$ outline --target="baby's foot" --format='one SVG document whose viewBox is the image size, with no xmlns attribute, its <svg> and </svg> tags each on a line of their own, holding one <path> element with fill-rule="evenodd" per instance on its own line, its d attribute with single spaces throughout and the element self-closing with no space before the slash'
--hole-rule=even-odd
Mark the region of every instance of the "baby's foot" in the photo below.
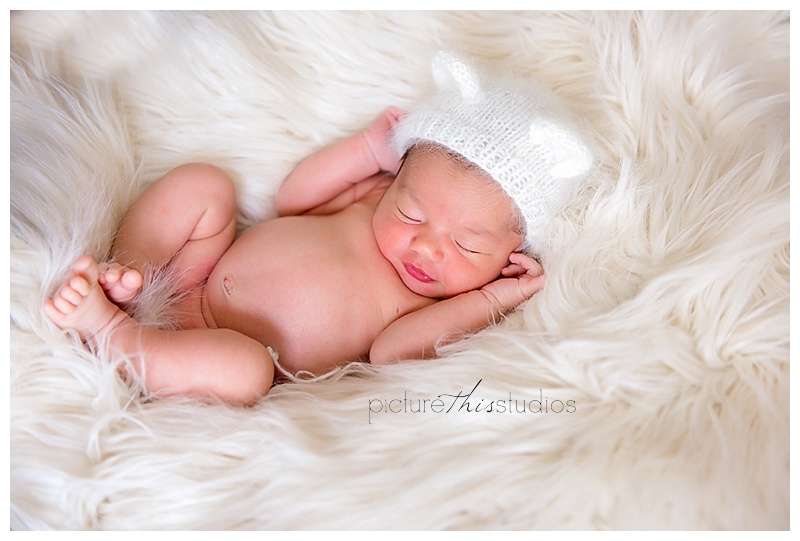
<svg viewBox="0 0 800 541">
<path fill-rule="evenodd" d="M 124 307 L 133 300 L 140 291 L 143 283 L 143 277 L 138 271 L 115 263 L 105 263 L 98 266 L 99 270 L 98 282 L 105 292 L 108 299 L 119 306 Z"/>
<path fill-rule="evenodd" d="M 116 319 L 125 317 L 123 312 L 108 299 L 98 281 L 99 271 L 96 261 L 90 256 L 84 255 L 77 260 L 69 274 L 51 300 L 46 301 L 44 308 L 46 313 L 57 326 L 64 330 L 71 329 L 77 331 L 83 340 L 88 340 L 98 333 L 104 330 Z"/>
</svg>

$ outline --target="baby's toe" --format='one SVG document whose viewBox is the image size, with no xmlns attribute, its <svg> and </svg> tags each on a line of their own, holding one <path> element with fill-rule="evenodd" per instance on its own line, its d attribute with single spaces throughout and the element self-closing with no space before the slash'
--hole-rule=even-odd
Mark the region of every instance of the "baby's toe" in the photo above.
<svg viewBox="0 0 800 541">
<path fill-rule="evenodd" d="M 138 272 L 134 270 L 129 270 L 122 275 L 121 279 L 121 283 L 124 288 L 130 290 L 138 290 L 142 286 L 143 280 L 142 275 Z"/>
<path fill-rule="evenodd" d="M 73 266 L 74 270 L 78 272 L 85 272 L 91 268 L 92 266 L 96 267 L 96 263 L 92 257 L 88 255 L 83 255 L 78 258 L 75 262 Z"/>
<path fill-rule="evenodd" d="M 76 309 L 76 305 L 72 303 L 66 298 L 62 294 L 58 294 L 52 299 L 51 303 L 55 310 L 62 315 L 70 314 Z"/>
<path fill-rule="evenodd" d="M 58 292 L 57 297 L 63 299 L 69 303 L 73 305 L 78 305 L 82 300 L 85 295 L 79 290 L 73 287 L 70 282 L 70 285 L 64 287 Z"/>
<path fill-rule="evenodd" d="M 94 259 L 94 258 L 88 255 L 84 255 L 77 259 L 73 267 L 75 273 L 85 278 L 89 283 L 97 282 L 99 277 L 99 270 L 98 265 Z"/>
<path fill-rule="evenodd" d="M 53 300 L 50 299 L 45 302 L 44 308 L 45 312 L 51 320 L 55 321 L 59 321 L 64 316 L 64 312 L 63 312 L 58 308 Z"/>
<path fill-rule="evenodd" d="M 91 285 L 84 277 L 80 276 L 75 276 L 69 280 L 68 287 L 63 289 L 62 294 L 66 294 L 70 288 L 80 296 L 76 298 L 76 303 L 81 301 L 80 297 L 84 297 L 88 295 L 90 291 Z"/>
<path fill-rule="evenodd" d="M 101 284 L 106 285 L 110 285 L 116 283 L 120 278 L 120 274 L 119 270 L 113 267 L 106 265 L 102 265 L 104 266 L 99 267 L 99 275 L 98 280 Z"/>
</svg>

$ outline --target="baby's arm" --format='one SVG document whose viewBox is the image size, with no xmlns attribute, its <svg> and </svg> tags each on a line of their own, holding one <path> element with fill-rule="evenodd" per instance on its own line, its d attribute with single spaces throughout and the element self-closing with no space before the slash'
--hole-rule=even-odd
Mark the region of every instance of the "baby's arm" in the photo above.
<svg viewBox="0 0 800 541">
<path fill-rule="evenodd" d="M 498 321 L 500 317 L 531 297 L 543 288 L 544 278 L 541 267 L 535 260 L 520 253 L 512 253 L 510 259 L 511 264 L 503 269 L 503 278 L 494 281 L 480 289 L 467 292 L 436 303 L 400 318 L 387 327 L 374 342 L 370 351 L 370 363 L 378 365 L 395 363 L 405 359 L 427 358 L 434 355 L 436 345 L 455 340 Z"/>
<path fill-rule="evenodd" d="M 326 212 L 334 212 L 356 201 L 370 190 L 372 186 L 358 186 L 360 182 L 372 178 L 382 171 L 396 175 L 401 158 L 395 154 L 390 142 L 391 128 L 406 114 L 398 108 L 391 107 L 378 116 L 365 130 L 320 150 L 301 161 L 283 182 L 276 196 L 276 209 L 281 216 L 302 214 L 324 206 Z M 341 197 L 346 191 L 348 196 Z M 374 185 L 381 180 L 376 179 Z"/>
</svg>

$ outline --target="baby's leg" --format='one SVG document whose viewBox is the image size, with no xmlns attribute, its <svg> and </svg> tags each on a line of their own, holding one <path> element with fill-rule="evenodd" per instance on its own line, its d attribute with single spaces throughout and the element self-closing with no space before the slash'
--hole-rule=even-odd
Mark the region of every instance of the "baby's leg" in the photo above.
<svg viewBox="0 0 800 541">
<path fill-rule="evenodd" d="M 172 170 L 145 190 L 128 212 L 113 245 L 113 259 L 121 265 L 142 272 L 148 267 L 160 268 L 169 263 L 180 281 L 179 288 L 184 291 L 204 281 L 216 263 L 233 241 L 236 230 L 236 201 L 234 185 L 229 176 L 219 168 L 206 164 L 185 164 Z"/>
<path fill-rule="evenodd" d="M 61 329 L 75 329 L 83 339 L 95 345 L 106 338 L 113 354 L 130 358 L 136 371 L 143 376 L 146 390 L 163 394 L 215 398 L 236 404 L 251 404 L 266 394 L 272 384 L 274 373 L 273 361 L 269 351 L 256 341 L 237 332 L 226 329 L 200 329 L 180 331 L 166 331 L 141 325 L 123 312 L 106 297 L 98 281 L 99 271 L 97 263 L 89 256 L 83 256 L 76 262 L 72 271 L 51 300 L 45 304 L 45 312 Z"/>
</svg>

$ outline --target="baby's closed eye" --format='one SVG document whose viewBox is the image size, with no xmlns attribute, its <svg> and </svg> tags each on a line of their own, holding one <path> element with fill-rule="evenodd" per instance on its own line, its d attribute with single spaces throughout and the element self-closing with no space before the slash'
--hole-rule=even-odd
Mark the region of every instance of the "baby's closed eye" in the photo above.
<svg viewBox="0 0 800 541">
<path fill-rule="evenodd" d="M 410 224 L 415 224 L 422 223 L 420 219 L 413 217 L 413 213 L 409 211 L 403 211 L 398 205 L 397 210 L 400 220 Z"/>
<path fill-rule="evenodd" d="M 481 255 L 483 252 L 479 250 L 470 248 L 464 243 L 458 241 L 454 239 L 453 241 L 457 249 L 461 252 L 468 255 Z"/>
</svg>

